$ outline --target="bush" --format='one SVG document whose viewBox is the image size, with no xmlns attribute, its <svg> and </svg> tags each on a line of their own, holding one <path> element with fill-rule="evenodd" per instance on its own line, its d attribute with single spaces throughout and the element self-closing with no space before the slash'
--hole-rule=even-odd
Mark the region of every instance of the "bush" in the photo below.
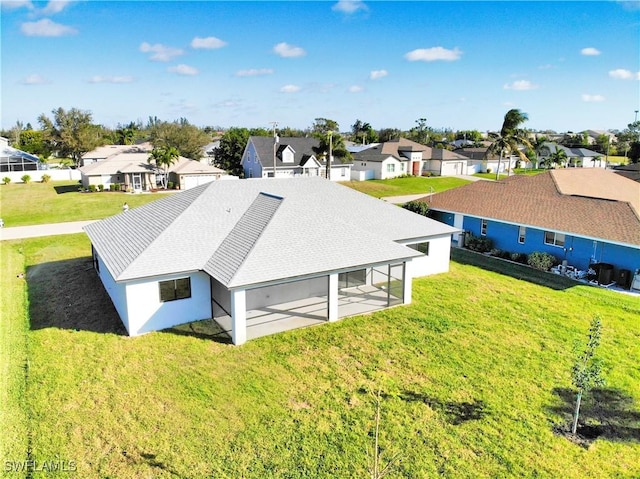
<svg viewBox="0 0 640 479">
<path fill-rule="evenodd" d="M 11 178 L 9 177 L 4 177 L 2 180 L 4 184 L 9 184 L 11 182 Z"/>
<path fill-rule="evenodd" d="M 492 171 L 492 169 L 491 168 L 487 168 L 486 171 L 486 173 L 491 173 Z"/>
<path fill-rule="evenodd" d="M 424 177 L 431 177 L 433 175 L 431 171 L 423 171 L 421 175 Z"/>
<path fill-rule="evenodd" d="M 98 191 L 102 192 L 103 190 L 104 192 L 104 186 L 103 184 L 99 184 L 98 186 L 97 184 Z"/>
<path fill-rule="evenodd" d="M 530 266 L 536 269 L 543 271 L 549 271 L 554 264 L 558 264 L 556 258 L 552 255 L 548 253 L 544 252 L 533 252 L 528 256 L 527 263 Z"/>
<path fill-rule="evenodd" d="M 114 184 L 110 184 L 109 187 L 109 191 L 114 192 L 112 191 L 116 191 L 115 190 L 116 185 Z"/>
<path fill-rule="evenodd" d="M 492 240 L 490 238 L 482 237 L 478 237 L 471 234 L 466 237 L 465 246 L 470 250 L 483 253 L 491 251 L 493 244 Z"/>
<path fill-rule="evenodd" d="M 90 185 L 89 186 L 89 191 L 92 193 L 96 191 L 96 185 L 92 184 Z"/>
<path fill-rule="evenodd" d="M 47 183 L 51 180 L 51 176 L 47 174 L 43 174 L 41 179 L 42 183 Z"/>
<path fill-rule="evenodd" d="M 30 183 L 31 179 L 30 175 L 29 175 L 26 174 L 21 177 L 21 181 L 26 184 Z"/>
<path fill-rule="evenodd" d="M 424 216 L 428 216 L 427 215 L 429 208 L 427 203 L 423 201 L 411 201 L 404 204 L 402 208 Z"/>
<path fill-rule="evenodd" d="M 528 258 L 527 254 L 521 253 L 510 253 L 510 258 L 512 261 L 524 264 L 527 264 Z"/>
<path fill-rule="evenodd" d="M 174 189 L 174 182 L 168 182 L 167 187 L 167 189 Z"/>
<path fill-rule="evenodd" d="M 115 186 L 115 191 L 117 192 L 121 191 L 121 185 L 120 183 L 116 183 Z"/>
</svg>

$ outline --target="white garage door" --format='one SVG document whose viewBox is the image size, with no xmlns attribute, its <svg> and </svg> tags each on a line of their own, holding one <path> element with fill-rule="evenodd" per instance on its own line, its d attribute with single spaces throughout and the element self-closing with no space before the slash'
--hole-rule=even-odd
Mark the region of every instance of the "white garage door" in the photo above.
<svg viewBox="0 0 640 479">
<path fill-rule="evenodd" d="M 188 189 L 207 183 L 214 181 L 216 179 L 216 175 L 195 175 L 191 176 L 183 176 L 184 182 L 184 189 Z"/>
</svg>

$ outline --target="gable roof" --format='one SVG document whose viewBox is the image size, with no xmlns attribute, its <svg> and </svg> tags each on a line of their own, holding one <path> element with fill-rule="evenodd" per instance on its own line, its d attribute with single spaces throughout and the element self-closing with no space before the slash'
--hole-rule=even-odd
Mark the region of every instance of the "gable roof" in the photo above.
<svg viewBox="0 0 640 479">
<path fill-rule="evenodd" d="M 569 233 L 590 238 L 640 246 L 640 184 L 608 171 L 600 169 L 558 169 L 531 176 L 513 176 L 501 181 L 481 181 L 433 195 L 430 202 L 431 209 L 458 213 L 516 224 Z"/>
<path fill-rule="evenodd" d="M 78 169 L 86 176 L 92 176 L 107 175 L 119 173 L 151 173 L 155 171 L 155 167 L 153 163 L 148 162 L 150 152 L 132 149 L 126 151 L 115 153 L 100 161 L 93 162 Z M 168 168 L 168 172 L 174 172 L 178 174 L 224 174 L 223 170 L 203 163 L 180 156 L 173 165 Z"/>
<path fill-rule="evenodd" d="M 585 148 L 579 147 L 568 147 L 552 142 L 546 142 L 542 144 L 541 148 L 547 148 L 551 154 L 552 154 L 558 151 L 564 151 L 568 159 L 569 158 L 589 158 L 602 157 L 602 154 Z"/>
<path fill-rule="evenodd" d="M 229 288 L 251 285 L 374 264 L 382 264 L 418 256 L 415 251 L 396 242 L 411 240 L 419 241 L 455 233 L 456 229 L 324 179 L 314 177 L 285 179 L 256 179 L 231 182 L 214 182 L 187 190 L 89 225 L 85 229 L 93 245 L 116 281 L 203 270 Z"/>
</svg>

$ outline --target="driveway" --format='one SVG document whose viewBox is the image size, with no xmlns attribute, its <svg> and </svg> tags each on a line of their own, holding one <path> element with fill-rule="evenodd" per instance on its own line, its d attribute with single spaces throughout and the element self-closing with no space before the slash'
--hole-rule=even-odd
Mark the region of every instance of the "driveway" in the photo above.
<svg viewBox="0 0 640 479">
<path fill-rule="evenodd" d="M 0 228 L 0 241 L 4 240 L 8 240 L 37 237 L 55 235 L 81 233 L 83 227 L 96 221 L 95 219 L 88 221 L 81 221 L 39 225 L 28 226 L 8 227 Z"/>
</svg>

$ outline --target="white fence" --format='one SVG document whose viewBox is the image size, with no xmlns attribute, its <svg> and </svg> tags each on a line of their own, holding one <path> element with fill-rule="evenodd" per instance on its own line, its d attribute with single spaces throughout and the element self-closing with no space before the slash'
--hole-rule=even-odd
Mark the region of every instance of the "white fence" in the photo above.
<svg viewBox="0 0 640 479">
<path fill-rule="evenodd" d="M 81 180 L 81 174 L 79 170 L 75 169 L 50 169 L 48 170 L 18 171 L 10 172 L 0 172 L 0 181 L 4 182 L 3 178 L 7 177 L 11 179 L 11 183 L 22 183 L 21 178 L 25 175 L 29 176 L 31 182 L 40 182 L 43 175 L 49 175 L 52 181 Z"/>
</svg>

